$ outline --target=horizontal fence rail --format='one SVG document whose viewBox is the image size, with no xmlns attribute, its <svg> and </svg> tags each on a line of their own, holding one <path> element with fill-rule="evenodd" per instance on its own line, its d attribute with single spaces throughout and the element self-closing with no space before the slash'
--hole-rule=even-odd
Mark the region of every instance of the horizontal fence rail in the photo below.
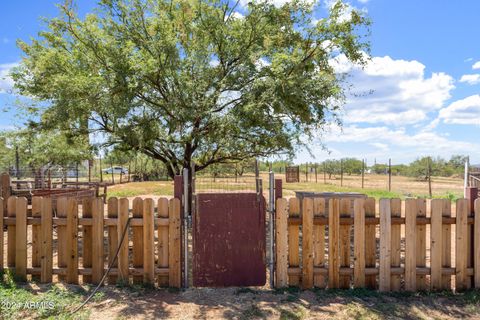
<svg viewBox="0 0 480 320">
<path fill-rule="evenodd" d="M 305 198 L 301 203 L 298 198 L 282 199 L 277 199 L 275 223 L 276 227 L 275 241 L 276 259 L 275 287 L 298 286 L 307 289 L 315 287 L 322 288 L 370 288 L 382 291 L 459 290 L 475 287 L 480 289 L 480 198 L 475 203 L 475 208 L 472 208 L 468 199 L 458 199 L 453 213 L 451 201 L 442 199 L 433 199 L 428 207 L 425 199 L 381 199 L 377 204 L 374 198 L 360 199 L 332 199 L 325 203 L 325 199 L 317 198 Z"/>
<path fill-rule="evenodd" d="M 6 201 L 0 198 L 0 209 L 6 203 L 7 216 L 0 219 L 0 269 L 10 269 L 19 280 L 36 279 L 43 283 L 48 283 L 56 280 L 76 284 L 80 282 L 98 284 L 101 280 L 110 264 L 113 266 L 108 277 L 108 283 L 143 283 L 153 285 L 176 287 L 181 287 L 181 258 L 180 211 L 181 205 L 179 199 L 160 198 L 156 203 L 151 199 L 134 198 L 131 206 L 127 198 L 110 198 L 105 206 L 103 198 L 89 198 L 81 201 L 71 198 L 60 198 L 52 205 L 52 198 L 33 197 L 31 206 L 27 205 L 27 198 L 11 196 Z M 6 267 L 4 261 L 4 225 L 6 229 Z M 116 261 L 112 264 L 117 251 L 118 255 Z M 120 246 L 122 235 L 124 239 Z"/>
</svg>

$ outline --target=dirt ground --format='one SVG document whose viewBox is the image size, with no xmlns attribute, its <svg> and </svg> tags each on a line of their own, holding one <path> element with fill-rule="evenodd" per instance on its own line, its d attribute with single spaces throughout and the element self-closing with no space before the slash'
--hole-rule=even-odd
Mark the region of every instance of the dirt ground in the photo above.
<svg viewBox="0 0 480 320">
<path fill-rule="evenodd" d="M 136 289 L 120 289 L 113 287 L 103 289 L 104 297 L 93 305 L 88 306 L 89 318 L 94 319 L 299 319 L 457 319 L 461 318 L 480 319 L 480 310 L 477 293 L 454 295 L 446 293 L 440 294 L 418 294 L 412 295 L 404 293 L 391 294 L 381 294 L 375 291 L 359 290 L 328 290 L 300 291 L 292 289 L 281 291 L 274 291 L 263 288 L 242 288 L 214 289 L 200 288 L 174 292 L 168 290 Z"/>
</svg>

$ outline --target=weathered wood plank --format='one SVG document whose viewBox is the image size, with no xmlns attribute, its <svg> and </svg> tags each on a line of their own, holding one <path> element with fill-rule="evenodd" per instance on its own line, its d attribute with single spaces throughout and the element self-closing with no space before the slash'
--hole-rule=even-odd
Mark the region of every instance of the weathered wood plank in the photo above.
<svg viewBox="0 0 480 320">
<path fill-rule="evenodd" d="M 74 284 L 78 284 L 78 221 L 78 210 L 77 201 L 74 199 L 69 199 L 67 205 L 67 222 L 66 231 L 67 237 L 66 241 L 67 257 L 66 255 L 67 263 L 67 272 L 66 279 L 67 283 Z"/>
<path fill-rule="evenodd" d="M 103 222 L 104 210 L 104 204 L 103 199 L 99 198 L 93 200 L 93 210 L 92 215 L 93 217 L 92 234 L 92 283 L 97 284 L 101 281 L 104 273 L 104 226 Z"/>
<path fill-rule="evenodd" d="M 380 291 L 390 291 L 391 285 L 391 199 L 381 199 L 379 204 L 380 214 L 380 253 L 379 288 Z"/>
<path fill-rule="evenodd" d="M 275 227 L 276 235 L 276 268 L 275 277 L 276 275 L 275 287 L 280 288 L 288 286 L 288 259 L 287 255 L 288 251 L 288 227 L 287 223 L 288 215 L 288 209 L 287 200 L 282 198 L 276 199 L 276 212 L 275 219 L 276 223 Z"/>
<path fill-rule="evenodd" d="M 111 264 L 115 256 L 115 254 L 118 248 L 118 238 L 117 225 L 110 225 L 107 227 L 108 235 L 108 265 Z M 107 214 L 108 218 L 118 218 L 118 213 L 119 205 L 117 197 L 112 197 L 108 199 L 107 206 L 108 206 L 107 210 Z M 113 284 L 117 283 L 117 275 L 109 275 L 108 280 L 109 284 Z M 113 267 L 118 267 L 118 258 L 113 265 Z"/>
<path fill-rule="evenodd" d="M 289 267 L 299 267 L 299 226 L 289 225 L 288 228 L 288 251 Z M 299 199 L 295 198 L 289 198 L 289 217 L 300 217 L 300 204 Z M 299 286 L 299 276 L 295 275 L 289 275 L 289 286 Z"/>
<path fill-rule="evenodd" d="M 43 283 L 48 283 L 52 282 L 53 262 L 53 250 L 52 246 L 53 240 L 52 210 L 52 203 L 51 198 L 42 198 L 41 219 L 41 253 L 40 260 L 41 266 L 40 281 Z"/>
<path fill-rule="evenodd" d="M 170 200 L 169 205 L 169 215 L 170 219 L 169 232 L 169 286 L 178 288 L 181 287 L 181 221 L 180 217 L 181 207 L 180 200 L 175 198 Z"/>
<path fill-rule="evenodd" d="M 154 286 L 155 282 L 155 276 L 154 272 L 155 268 L 155 264 L 154 227 L 154 203 L 152 198 L 148 198 L 144 200 L 143 215 L 144 224 L 143 229 L 144 255 L 143 253 L 144 263 L 143 261 L 144 269 L 144 283 Z"/>
<path fill-rule="evenodd" d="M 366 225 L 365 230 L 365 268 L 371 268 L 376 266 L 376 225 Z M 365 213 L 366 221 L 368 217 L 369 218 L 375 218 L 376 214 L 376 204 L 374 198 L 367 198 L 365 201 Z M 365 279 L 366 285 L 367 288 L 374 289 L 377 287 L 376 275 L 367 275 Z"/>
<path fill-rule="evenodd" d="M 391 268 L 397 268 L 401 266 L 401 225 L 393 224 L 391 226 Z M 401 208 L 402 204 L 400 199 L 391 199 L 390 205 L 391 213 L 391 220 L 401 217 Z M 400 275 L 395 275 L 391 274 L 391 286 L 390 290 L 395 291 L 399 291 L 401 288 L 401 279 Z"/>
<path fill-rule="evenodd" d="M 354 284 L 355 288 L 361 288 L 365 287 L 365 209 L 364 207 L 365 203 L 365 199 L 356 199 L 354 202 Z"/>
<path fill-rule="evenodd" d="M 169 250 L 168 240 L 169 238 L 169 225 L 158 226 L 158 268 L 168 268 Z M 167 198 L 160 198 L 158 201 L 158 216 L 161 218 L 169 218 L 169 204 Z M 168 286 L 168 276 L 160 275 L 159 274 L 158 279 L 159 286 Z"/>
<path fill-rule="evenodd" d="M 468 206 L 468 199 L 459 199 L 456 203 L 456 220 L 457 218 L 455 237 L 456 235 L 456 241 L 455 245 L 456 249 L 455 257 L 456 283 L 455 287 L 456 291 L 460 291 L 464 290 L 468 288 L 467 279 L 467 272 L 466 274 L 468 255 L 468 237 L 467 228 Z"/>
<path fill-rule="evenodd" d="M 314 277 L 313 272 L 313 209 L 313 199 L 309 198 L 304 198 L 302 208 L 302 224 L 303 222 L 302 231 L 302 289 L 308 289 L 313 288 L 313 281 Z"/>
<path fill-rule="evenodd" d="M 15 260 L 15 274 L 18 280 L 26 281 L 27 269 L 27 207 L 28 203 L 26 198 L 22 197 L 18 197 L 16 201 L 16 239 L 15 245 L 16 249 Z"/>
<path fill-rule="evenodd" d="M 443 286 L 442 285 L 442 264 L 443 244 L 442 237 L 443 233 L 442 226 L 442 220 L 444 204 L 442 199 L 433 199 L 431 202 L 431 223 L 430 236 L 431 240 L 430 253 L 430 259 L 431 273 L 430 282 L 432 290 L 441 290 Z"/>
<path fill-rule="evenodd" d="M 416 232 L 416 228 L 417 206 L 418 201 L 415 199 L 407 199 L 405 202 L 405 216 L 406 220 L 405 227 L 405 290 L 410 291 L 415 291 L 416 289 Z"/>
<path fill-rule="evenodd" d="M 340 282 L 340 251 L 340 243 L 339 239 L 340 235 L 340 226 L 339 222 L 340 216 L 340 201 L 337 199 L 330 199 L 329 204 L 329 251 L 328 258 L 329 256 L 328 270 L 328 281 L 330 289 L 339 288 Z"/>
<path fill-rule="evenodd" d="M 129 214 L 129 200 L 126 198 L 121 198 L 119 201 L 118 222 L 117 229 L 119 242 L 121 240 L 123 235 L 123 240 L 119 251 L 118 258 L 118 273 L 117 282 L 125 284 L 129 284 L 129 236 L 128 229 L 124 236 L 123 234 L 128 222 Z"/>
<path fill-rule="evenodd" d="M 314 247 L 314 267 L 325 267 L 325 239 L 326 241 L 325 232 L 325 225 L 315 225 L 315 223 L 313 227 Z M 321 198 L 314 198 L 314 217 L 325 217 L 325 199 Z M 326 277 L 323 275 L 314 275 L 314 286 L 320 288 L 326 288 Z"/>
</svg>

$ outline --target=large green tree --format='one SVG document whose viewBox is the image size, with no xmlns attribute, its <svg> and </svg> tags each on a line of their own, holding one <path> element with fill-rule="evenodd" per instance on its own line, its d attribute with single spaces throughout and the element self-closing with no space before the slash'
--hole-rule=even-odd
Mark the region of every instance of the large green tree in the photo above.
<svg viewBox="0 0 480 320">
<path fill-rule="evenodd" d="M 95 13 L 80 17 L 70 3 L 61 6 L 61 15 L 47 21 L 47 29 L 29 42 L 18 41 L 25 58 L 12 75 L 19 93 L 41 102 L 34 108 L 42 128 L 66 130 L 80 134 L 100 132 L 107 142 L 137 151 L 164 162 L 171 177 L 195 161 L 197 171 L 214 164 L 280 154 L 289 154 L 330 121 L 338 122 L 337 113 L 343 102 L 345 78 L 334 70 L 331 60 L 343 54 L 350 62 L 363 65 L 368 58 L 368 18 L 339 1 L 322 19 L 314 19 L 314 7 L 310 2 L 293 0 L 279 7 L 267 1 L 252 1 L 239 13 L 239 2 L 211 0 L 101 0 Z"/>
</svg>

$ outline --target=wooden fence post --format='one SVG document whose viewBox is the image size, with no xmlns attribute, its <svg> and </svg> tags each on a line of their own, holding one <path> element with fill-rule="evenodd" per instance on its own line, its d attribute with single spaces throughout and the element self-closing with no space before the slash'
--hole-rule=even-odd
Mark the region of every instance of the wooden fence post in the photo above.
<svg viewBox="0 0 480 320">
<path fill-rule="evenodd" d="M 169 225 L 158 225 L 158 268 L 168 268 L 169 258 Z M 158 214 L 159 218 L 169 218 L 169 204 L 167 198 L 160 198 L 158 201 Z M 168 276 L 163 275 L 159 275 L 158 278 L 158 284 L 163 287 L 169 285 Z"/>
<path fill-rule="evenodd" d="M 276 239 L 276 268 L 275 277 L 276 275 L 275 287 L 280 288 L 288 286 L 288 259 L 287 255 L 288 251 L 288 208 L 286 199 L 281 198 L 276 200 L 276 207 L 275 221 L 276 225 L 275 227 L 276 235 L 275 239 Z"/>
<path fill-rule="evenodd" d="M 7 237 L 7 267 L 11 268 L 15 266 L 15 259 L 16 251 L 15 247 L 16 237 L 16 225 L 9 225 L 7 231 L 8 232 Z M 15 218 L 16 214 L 17 197 L 13 196 L 8 198 L 7 205 L 7 211 L 8 217 L 12 217 Z"/>
<path fill-rule="evenodd" d="M 67 268 L 67 246 L 66 248 L 67 238 L 66 227 L 67 226 L 63 225 L 57 227 L 57 256 L 58 260 L 57 263 L 59 268 Z M 62 218 L 67 218 L 67 198 L 63 197 L 57 200 L 57 217 Z M 66 277 L 63 275 L 58 275 L 59 281 L 64 281 Z"/>
<path fill-rule="evenodd" d="M 439 199 L 433 199 L 431 202 L 431 218 L 430 237 L 431 241 L 430 252 L 430 258 L 431 272 L 430 281 L 432 290 L 438 290 L 442 289 L 442 258 L 443 244 L 442 237 L 443 233 L 442 230 L 443 208 L 443 200 Z"/>
<path fill-rule="evenodd" d="M 299 257 L 299 225 L 292 225 L 288 224 L 288 251 L 289 267 L 299 267 L 300 260 Z M 289 217 L 299 217 L 300 213 L 300 203 L 298 198 L 289 198 Z M 290 286 L 299 286 L 299 275 L 289 275 L 289 280 L 288 282 Z"/>
<path fill-rule="evenodd" d="M 19 280 L 26 281 L 27 263 L 27 207 L 28 203 L 26 198 L 22 197 L 17 198 L 16 205 L 16 238 L 15 245 L 16 249 L 15 260 L 15 273 Z"/>
<path fill-rule="evenodd" d="M 350 244 L 351 226 L 349 225 L 340 225 L 339 233 L 340 239 L 340 267 L 350 267 L 350 258 L 351 248 Z M 340 217 L 351 218 L 352 216 L 351 199 L 340 199 Z M 351 276 L 349 275 L 340 275 L 340 287 L 345 289 L 350 288 Z"/>
<path fill-rule="evenodd" d="M 0 207 L 3 211 L 2 212 L 2 217 L 7 216 L 7 205 L 8 199 L 11 195 L 11 182 L 10 175 L 6 173 L 3 173 L 0 177 L 0 192 L 1 190 L 0 198 L 4 199 L 3 205 L 4 206 Z"/>
<path fill-rule="evenodd" d="M 83 225 L 82 228 L 83 243 L 82 258 L 82 262 L 83 268 L 92 268 L 92 249 L 93 245 L 92 232 L 92 226 Z M 83 200 L 82 207 L 82 218 L 92 218 L 93 206 L 93 199 L 88 198 Z M 83 275 L 83 283 L 92 283 L 92 275 Z"/>
<path fill-rule="evenodd" d="M 133 226 L 132 229 L 132 241 L 133 245 L 132 249 L 133 261 L 133 268 L 143 268 L 143 226 Z M 143 211 L 144 201 L 138 197 L 133 200 L 133 208 L 132 210 L 133 218 L 143 218 Z M 139 276 L 137 275 L 132 277 L 134 284 L 138 284 L 143 283 L 143 275 Z"/>
<path fill-rule="evenodd" d="M 104 204 L 103 199 L 99 198 L 95 198 L 93 201 L 92 224 L 92 283 L 97 284 L 101 281 L 104 273 Z"/>
<path fill-rule="evenodd" d="M 325 267 L 325 225 L 320 225 L 314 224 L 313 228 L 314 244 L 314 267 Z M 325 199 L 321 198 L 314 198 L 314 216 L 319 217 L 326 218 L 325 211 Z M 320 288 L 325 288 L 326 284 L 326 275 L 314 275 L 314 286 Z"/>
<path fill-rule="evenodd" d="M 379 285 L 379 291 L 390 291 L 391 285 L 391 199 L 381 199 L 380 202 L 380 262 Z"/>
<path fill-rule="evenodd" d="M 175 198 L 170 200 L 169 205 L 169 215 L 170 219 L 169 224 L 169 286 L 179 288 L 181 284 L 181 231 L 180 233 L 181 225 L 181 220 L 180 216 L 181 212 L 181 204 L 179 199 Z"/>
<path fill-rule="evenodd" d="M 365 268 L 374 268 L 376 265 L 376 226 L 372 224 L 373 225 L 365 225 Z M 373 219 L 376 215 L 376 203 L 374 198 L 367 198 L 365 201 L 365 216 Z M 377 285 L 376 282 L 376 275 L 369 275 L 365 277 L 365 283 L 366 287 L 371 289 L 375 289 Z"/>
<path fill-rule="evenodd" d="M 151 285 L 155 285 L 155 260 L 154 237 L 154 204 L 153 199 L 149 198 L 144 200 L 143 217 L 143 229 L 144 251 L 143 258 L 144 256 L 144 283 Z"/>
<path fill-rule="evenodd" d="M 313 256 L 313 199 L 309 198 L 304 198 L 302 208 L 302 289 L 309 289 L 313 288 L 314 272 L 313 267 L 314 263 Z"/>
<path fill-rule="evenodd" d="M 365 199 L 355 199 L 354 202 L 354 284 L 355 288 L 361 288 L 365 287 L 365 209 L 364 207 L 365 203 Z"/>
<path fill-rule="evenodd" d="M 391 268 L 399 268 L 401 265 L 401 224 L 392 224 L 391 227 Z M 390 204 L 391 214 L 392 218 L 401 218 L 401 212 L 402 204 L 400 199 L 391 199 Z M 390 290 L 395 291 L 399 291 L 401 288 L 401 279 L 400 275 L 391 275 L 391 286 Z"/>
<path fill-rule="evenodd" d="M 53 243 L 52 209 L 52 202 L 51 198 L 42 198 L 41 219 L 41 246 L 40 250 L 41 262 L 40 260 L 41 268 L 41 272 L 40 281 L 43 283 L 48 283 L 52 282 L 53 256 L 52 241 Z"/>
<path fill-rule="evenodd" d="M 78 284 L 78 208 L 76 199 L 69 199 L 67 206 L 67 215 L 66 236 L 67 234 L 66 242 L 67 256 L 66 254 L 67 264 L 67 274 L 66 279 L 67 283 Z"/>
<path fill-rule="evenodd" d="M 476 199 L 474 205 L 474 210 L 475 214 L 474 221 L 474 280 L 475 288 L 480 288 L 480 199 Z"/>
<path fill-rule="evenodd" d="M 40 268 L 40 250 L 41 244 L 40 240 L 41 236 L 41 225 L 32 225 L 32 268 Z M 43 198 L 41 197 L 32 197 L 32 217 L 37 218 L 41 217 L 42 204 Z M 32 279 L 37 279 L 40 277 L 32 275 Z"/>
<path fill-rule="evenodd" d="M 339 251 L 340 243 L 339 239 L 340 237 L 340 204 L 338 199 L 333 199 L 333 198 L 329 200 L 329 251 L 328 255 L 329 259 L 328 276 L 329 289 L 338 288 L 340 283 L 339 279 L 340 265 L 340 255 Z"/>
<path fill-rule="evenodd" d="M 416 231 L 417 203 L 417 199 L 407 199 L 405 202 L 405 290 L 410 291 L 415 291 L 416 289 Z"/>
<path fill-rule="evenodd" d="M 119 236 L 117 230 L 117 225 L 109 225 L 108 228 L 108 265 L 111 264 L 115 256 L 118 246 Z M 107 209 L 107 213 L 109 218 L 118 218 L 118 200 L 116 197 L 108 198 Z M 115 284 L 117 281 L 117 276 L 113 275 L 108 277 L 109 284 Z M 118 258 L 113 265 L 114 268 L 118 266 Z"/>
<path fill-rule="evenodd" d="M 449 224 L 444 224 L 442 227 L 442 267 L 448 268 L 452 267 L 452 236 L 451 231 L 453 227 Z M 450 218 L 451 216 L 451 201 L 446 199 L 443 203 L 442 216 Z M 451 290 L 451 286 L 452 278 L 450 275 L 442 275 L 442 288 L 445 290 Z"/>
<path fill-rule="evenodd" d="M 129 242 L 128 229 L 125 234 L 124 239 L 121 245 L 118 256 L 118 276 L 116 280 L 124 284 L 129 284 L 129 250 Z M 120 198 L 118 206 L 118 223 L 117 225 L 118 241 L 120 241 L 127 223 L 129 216 L 129 201 L 125 198 Z"/>
<path fill-rule="evenodd" d="M 422 268 L 426 267 L 426 224 L 420 224 L 416 226 L 416 267 Z M 417 217 L 422 218 L 426 218 L 426 199 L 417 199 Z M 416 280 L 416 290 L 422 290 L 422 291 L 427 289 L 426 284 L 426 275 L 417 275 Z"/>
<path fill-rule="evenodd" d="M 466 273 L 467 269 L 468 251 L 468 240 L 469 240 L 467 232 L 468 226 L 467 222 L 468 220 L 468 200 L 464 199 L 458 199 L 456 205 L 456 230 L 455 234 L 456 238 L 455 268 L 456 272 L 456 276 L 455 287 L 456 291 L 459 291 L 467 289 L 467 278 L 468 278 Z"/>
</svg>

